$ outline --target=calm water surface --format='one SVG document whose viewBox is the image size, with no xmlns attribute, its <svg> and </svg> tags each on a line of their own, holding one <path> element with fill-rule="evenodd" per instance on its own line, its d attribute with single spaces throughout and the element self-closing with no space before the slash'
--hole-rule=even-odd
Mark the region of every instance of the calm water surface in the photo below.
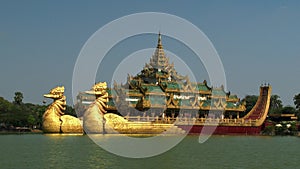
<svg viewBox="0 0 300 169">
<path fill-rule="evenodd" d="M 300 168 L 300 138 L 296 137 L 272 137 L 234 136 L 214 136 L 204 143 L 199 145 L 197 136 L 188 136 L 179 144 L 168 152 L 154 157 L 142 159 L 133 159 L 116 156 L 107 152 L 99 147 L 86 136 L 44 135 L 0 135 L 0 169 L 13 168 L 58 168 L 56 169 L 75 168 L 127 169 L 199 169 L 254 169 L 258 168 L 267 169 L 293 169 Z"/>
</svg>

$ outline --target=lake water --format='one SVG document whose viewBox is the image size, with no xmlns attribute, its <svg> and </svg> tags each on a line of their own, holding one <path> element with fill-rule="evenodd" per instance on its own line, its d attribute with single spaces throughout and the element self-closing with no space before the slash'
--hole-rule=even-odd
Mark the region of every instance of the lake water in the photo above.
<svg viewBox="0 0 300 169">
<path fill-rule="evenodd" d="M 105 151 L 98 146 L 87 136 L 46 135 L 38 134 L 32 135 L 26 134 L 24 135 L 0 135 L 0 168 L 6 169 L 11 168 L 28 168 L 32 169 L 37 168 L 56 168 L 54 169 L 78 168 L 125 169 L 225 169 L 254 169 L 258 168 L 267 169 L 293 169 L 300 168 L 300 137 L 275 137 L 253 136 L 214 136 L 202 144 L 198 144 L 198 136 L 188 136 L 178 145 L 169 151 L 160 155 L 151 158 L 135 159 L 121 157 Z"/>
</svg>

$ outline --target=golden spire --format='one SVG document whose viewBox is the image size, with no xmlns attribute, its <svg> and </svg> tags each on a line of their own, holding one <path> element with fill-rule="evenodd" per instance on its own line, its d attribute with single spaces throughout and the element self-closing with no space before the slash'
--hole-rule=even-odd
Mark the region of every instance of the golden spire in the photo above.
<svg viewBox="0 0 300 169">
<path fill-rule="evenodd" d="M 170 78 L 174 75 L 174 76 L 179 78 L 181 77 L 176 71 L 174 68 L 174 64 L 169 64 L 169 59 L 165 54 L 162 43 L 162 37 L 160 31 L 158 34 L 157 46 L 154 52 L 154 53 L 150 59 L 150 63 L 149 64 L 145 64 L 144 71 L 149 73 L 149 69 L 154 69 L 159 72 L 163 72 L 171 74 Z M 155 71 L 154 73 L 156 73 Z M 147 71 L 146 70 L 147 68 Z"/>
<path fill-rule="evenodd" d="M 163 48 L 161 40 L 161 35 L 159 31 L 158 37 L 158 41 L 157 48 L 162 49 Z"/>
<path fill-rule="evenodd" d="M 165 55 L 161 39 L 161 34 L 159 31 L 158 38 L 158 42 L 157 47 L 155 51 L 153 56 L 152 56 L 150 60 L 150 64 L 153 68 L 162 69 L 162 70 L 166 68 L 167 67 L 169 63 L 168 64 L 168 60 Z"/>
</svg>

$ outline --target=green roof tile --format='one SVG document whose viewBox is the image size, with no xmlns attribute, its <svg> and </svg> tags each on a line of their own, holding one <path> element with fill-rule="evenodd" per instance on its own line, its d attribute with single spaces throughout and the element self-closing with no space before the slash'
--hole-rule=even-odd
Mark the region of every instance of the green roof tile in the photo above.
<svg viewBox="0 0 300 169">
<path fill-rule="evenodd" d="M 217 96 L 226 96 L 226 93 L 222 90 L 212 90 L 212 95 Z"/>
<path fill-rule="evenodd" d="M 151 105 L 165 105 L 166 103 L 165 104 L 165 100 L 166 102 L 165 97 L 157 96 L 151 96 L 149 97 Z"/>
<path fill-rule="evenodd" d="M 227 104 L 226 108 L 236 108 L 237 107 L 234 103 L 230 102 L 227 102 Z"/>
<path fill-rule="evenodd" d="M 237 95 L 230 95 L 229 98 L 234 99 L 238 99 Z"/>
<path fill-rule="evenodd" d="M 203 103 L 203 107 L 206 107 L 211 106 L 211 100 L 204 100 Z"/>
<path fill-rule="evenodd" d="M 115 97 L 116 93 L 115 90 L 111 89 L 107 89 L 108 96 L 109 95 L 114 95 Z"/>
<path fill-rule="evenodd" d="M 209 91 L 209 88 L 204 84 L 198 84 L 197 87 L 198 90 L 203 91 Z"/>
<path fill-rule="evenodd" d="M 182 99 L 180 100 L 179 101 L 179 105 L 182 106 L 192 106 L 190 100 L 186 99 Z"/>
<path fill-rule="evenodd" d="M 169 82 L 171 83 L 167 83 L 167 88 L 170 89 L 174 90 L 178 90 L 182 89 L 182 88 L 181 84 L 177 83 Z"/>
<path fill-rule="evenodd" d="M 142 85 L 142 88 L 147 89 L 147 92 L 163 92 L 161 88 L 160 87 L 160 86 L 145 85 Z"/>
</svg>

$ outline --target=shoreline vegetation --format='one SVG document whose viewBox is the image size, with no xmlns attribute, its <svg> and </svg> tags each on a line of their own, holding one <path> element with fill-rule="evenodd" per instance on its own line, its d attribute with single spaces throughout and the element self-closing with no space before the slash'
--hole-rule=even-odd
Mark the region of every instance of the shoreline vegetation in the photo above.
<svg viewBox="0 0 300 169">
<path fill-rule="evenodd" d="M 43 105 L 28 103 L 23 103 L 23 94 L 20 92 L 15 92 L 14 101 L 10 102 L 0 96 L 0 134 L 42 134 L 42 117 L 48 106 L 44 101 Z M 279 95 L 271 95 L 271 101 L 268 116 L 265 122 L 265 127 L 261 134 L 262 135 L 292 135 L 299 136 L 300 102 L 300 93 L 295 95 L 293 99 L 295 106 L 287 105 L 288 106 L 283 106 Z M 258 96 L 254 95 L 248 95 L 240 101 L 242 102 L 246 102 L 246 110 L 244 114 L 248 113 L 256 103 Z M 71 115 L 77 117 L 74 107 L 67 105 L 66 109 L 65 114 Z"/>
<path fill-rule="evenodd" d="M 27 103 L 23 103 L 23 94 L 20 92 L 15 92 L 14 101 L 10 102 L 2 97 L 0 95 L 0 133 L 11 132 L 17 132 L 15 133 L 21 132 L 38 131 L 38 130 L 42 131 L 42 121 L 43 115 L 49 105 L 44 100 L 43 105 L 37 104 Z M 65 114 L 73 116 L 76 116 L 76 113 L 73 107 L 67 105 L 66 108 Z"/>
<path fill-rule="evenodd" d="M 0 131 L 0 135 L 4 135 L 15 134 L 43 134 L 43 131 L 39 129 L 31 129 L 28 128 L 24 129 L 20 129 L 8 130 L 4 130 Z"/>
</svg>

